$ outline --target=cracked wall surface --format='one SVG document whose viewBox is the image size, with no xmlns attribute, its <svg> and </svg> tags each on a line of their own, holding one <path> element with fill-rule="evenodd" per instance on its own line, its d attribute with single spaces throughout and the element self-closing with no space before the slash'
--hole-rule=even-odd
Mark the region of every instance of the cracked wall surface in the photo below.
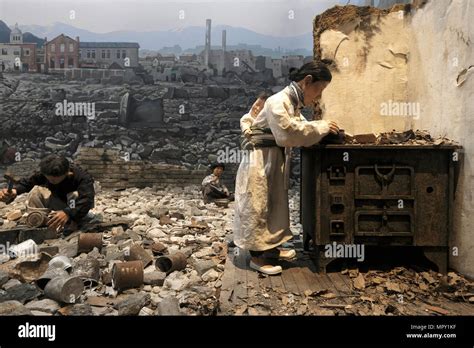
<svg viewBox="0 0 474 348">
<path fill-rule="evenodd" d="M 330 29 L 321 32 L 317 43 L 321 49 L 315 49 L 315 53 L 320 52 L 322 59 L 330 59 L 334 61 L 332 70 L 334 77 L 332 82 L 323 94 L 322 105 L 325 110 L 324 117 L 339 122 L 346 132 L 354 134 L 377 132 L 395 129 L 407 129 L 411 128 L 410 120 L 398 117 L 388 117 L 380 115 L 380 105 L 385 102 L 391 101 L 407 101 L 407 59 L 410 30 L 403 6 L 396 6 L 392 11 L 367 8 L 365 11 L 359 10 L 354 6 L 345 6 L 329 16 L 337 16 L 337 23 L 332 24 Z M 328 21 L 322 18 L 322 22 Z"/>
<path fill-rule="evenodd" d="M 474 57 L 473 52 L 474 22 L 469 18 L 474 18 L 474 4 L 468 0 L 415 2 L 412 6 L 398 5 L 386 10 L 352 6 L 337 6 L 316 17 L 314 24 L 314 54 L 316 59 L 332 59 L 333 80 L 323 94 L 321 101 L 324 118 L 337 121 L 346 132 L 352 134 L 385 132 L 393 130 L 426 129 L 434 136 L 445 136 L 461 143 L 464 148 L 454 210 L 454 232 L 451 237 L 450 246 L 459 250 L 459 256 L 450 256 L 450 266 L 469 277 L 474 277 L 474 226 L 473 181 L 474 121 Z M 384 115 L 383 107 L 391 103 L 414 104 L 419 112 L 406 115 Z"/>
<path fill-rule="evenodd" d="M 415 128 L 426 129 L 435 135 L 440 134 L 460 142 L 463 147 L 463 157 L 454 208 L 454 231 L 450 243 L 451 247 L 458 247 L 459 255 L 450 257 L 451 266 L 462 273 L 474 278 L 474 202 L 473 198 L 474 186 L 474 76 L 473 72 L 474 58 L 474 21 L 474 2 L 467 0 L 452 0 L 450 1 L 430 1 L 423 8 L 416 11 L 411 21 L 412 33 L 410 37 L 410 61 L 408 65 L 408 95 L 420 103 L 422 110 L 421 116 L 415 123 Z"/>
</svg>

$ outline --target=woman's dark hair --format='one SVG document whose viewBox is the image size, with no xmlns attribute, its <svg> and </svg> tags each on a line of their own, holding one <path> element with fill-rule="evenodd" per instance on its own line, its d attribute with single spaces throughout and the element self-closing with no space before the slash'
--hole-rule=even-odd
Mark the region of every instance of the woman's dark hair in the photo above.
<svg viewBox="0 0 474 348">
<path fill-rule="evenodd" d="M 321 81 L 325 81 L 330 82 L 332 78 L 332 74 L 324 62 L 316 62 L 312 61 L 305 64 L 299 68 L 289 68 L 289 79 L 296 82 L 300 81 L 308 75 L 312 75 L 312 82 Z"/>
<path fill-rule="evenodd" d="M 70 166 L 68 159 L 63 156 L 52 154 L 46 157 L 41 161 L 39 166 L 40 170 L 43 175 L 58 177 L 67 174 L 69 170 Z"/>
</svg>

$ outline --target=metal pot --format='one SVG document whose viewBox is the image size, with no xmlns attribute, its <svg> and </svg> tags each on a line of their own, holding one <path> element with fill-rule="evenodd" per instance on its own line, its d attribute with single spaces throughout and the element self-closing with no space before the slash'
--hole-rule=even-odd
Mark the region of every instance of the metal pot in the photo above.
<svg viewBox="0 0 474 348">
<path fill-rule="evenodd" d="M 172 254 L 168 255 L 161 256 L 156 260 L 155 267 L 159 269 L 159 270 L 168 274 L 174 271 L 178 271 L 183 270 L 186 266 L 187 262 L 187 258 L 182 252 L 177 252 Z"/>
<path fill-rule="evenodd" d="M 52 279 L 48 282 L 44 290 L 45 296 L 56 301 L 64 303 L 75 303 L 84 290 L 84 285 L 80 277 L 70 276 L 60 276 Z"/>
<path fill-rule="evenodd" d="M 63 255 L 53 257 L 49 263 L 50 268 L 60 268 L 68 272 L 72 271 L 72 266 L 73 266 L 72 262 L 68 257 Z"/>
<path fill-rule="evenodd" d="M 91 251 L 96 247 L 100 251 L 102 248 L 102 238 L 103 234 L 101 233 L 82 233 L 79 235 L 78 242 L 78 253 L 87 253 Z"/>
<path fill-rule="evenodd" d="M 53 278 L 60 277 L 66 277 L 69 275 L 64 269 L 56 267 L 49 267 L 44 273 L 43 275 L 42 275 L 35 281 L 37 286 L 42 290 L 44 290 L 46 286 Z"/>
<path fill-rule="evenodd" d="M 142 285 L 144 280 L 143 263 L 142 261 L 128 261 L 130 262 L 116 263 L 114 264 L 112 270 L 112 284 L 114 288 L 119 290 L 138 287 Z"/>
<path fill-rule="evenodd" d="M 84 283 L 85 287 L 93 287 L 98 285 L 100 278 L 100 264 L 98 260 L 90 257 L 85 259 L 77 261 L 74 266 L 74 271 L 73 269 L 72 275 L 80 277 Z"/>
</svg>

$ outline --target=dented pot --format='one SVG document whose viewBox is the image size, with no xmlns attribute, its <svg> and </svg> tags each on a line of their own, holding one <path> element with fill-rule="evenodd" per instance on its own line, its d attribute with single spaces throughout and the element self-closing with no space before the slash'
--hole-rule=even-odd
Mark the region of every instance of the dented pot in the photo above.
<svg viewBox="0 0 474 348">
<path fill-rule="evenodd" d="M 187 262 L 187 258 L 182 252 L 177 252 L 172 254 L 168 255 L 161 256 L 156 260 L 155 267 L 159 269 L 159 270 L 168 274 L 174 271 L 178 271 L 183 270 L 186 266 Z"/>
</svg>

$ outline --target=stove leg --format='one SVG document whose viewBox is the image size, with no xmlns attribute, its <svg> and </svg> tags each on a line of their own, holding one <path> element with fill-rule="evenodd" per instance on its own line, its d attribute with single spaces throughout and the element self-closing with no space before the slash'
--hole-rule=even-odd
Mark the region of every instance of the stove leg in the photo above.
<svg viewBox="0 0 474 348">
<path fill-rule="evenodd" d="M 318 273 L 327 273 L 327 266 L 333 261 L 337 259 L 335 258 L 328 258 L 324 255 L 326 251 L 317 249 L 312 253 L 312 258 L 315 265 Z"/>
<path fill-rule="evenodd" d="M 447 274 L 448 264 L 448 249 L 446 248 L 441 249 L 437 248 L 429 248 L 427 247 L 423 249 L 423 250 L 425 257 L 432 262 L 435 263 L 438 268 L 438 272 L 443 274 Z"/>
<path fill-rule="evenodd" d="M 312 240 L 310 236 L 308 234 L 303 232 L 303 250 L 305 251 L 309 251 L 310 249 L 310 243 Z"/>
</svg>

